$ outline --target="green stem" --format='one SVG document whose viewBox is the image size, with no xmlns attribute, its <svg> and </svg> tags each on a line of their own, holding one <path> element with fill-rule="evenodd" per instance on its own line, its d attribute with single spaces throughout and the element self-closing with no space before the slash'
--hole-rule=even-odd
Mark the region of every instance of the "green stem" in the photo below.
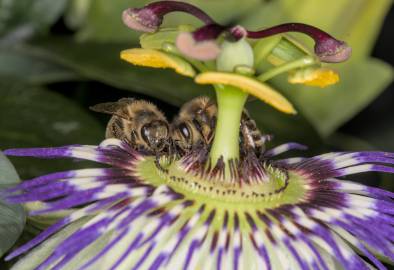
<svg viewBox="0 0 394 270">
<path fill-rule="evenodd" d="M 222 156 L 225 163 L 226 162 L 231 159 L 239 159 L 239 142 L 240 124 L 243 108 L 248 96 L 248 94 L 237 88 L 231 86 L 215 85 L 218 106 L 218 110 L 215 134 L 210 154 L 211 161 L 214 165 Z"/>
</svg>

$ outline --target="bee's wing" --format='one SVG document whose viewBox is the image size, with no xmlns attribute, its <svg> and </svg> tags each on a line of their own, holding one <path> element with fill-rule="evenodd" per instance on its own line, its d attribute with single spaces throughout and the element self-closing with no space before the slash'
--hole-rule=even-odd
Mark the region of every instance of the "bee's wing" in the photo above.
<svg viewBox="0 0 394 270">
<path fill-rule="evenodd" d="M 90 106 L 89 109 L 96 112 L 104 113 L 117 116 L 125 119 L 129 119 L 129 116 L 121 109 L 135 101 L 134 100 L 133 98 L 123 98 L 116 102 L 112 102 L 100 103 L 93 106 Z"/>
<path fill-rule="evenodd" d="M 119 103 L 123 105 L 128 105 L 133 103 L 134 101 L 135 103 L 135 99 L 133 98 L 122 98 L 118 100 L 117 103 Z"/>
<path fill-rule="evenodd" d="M 121 109 L 121 105 L 117 102 L 108 102 L 106 103 L 100 103 L 93 106 L 90 106 L 89 109 L 96 112 L 104 113 L 113 115 L 114 114 L 120 109 Z"/>
</svg>

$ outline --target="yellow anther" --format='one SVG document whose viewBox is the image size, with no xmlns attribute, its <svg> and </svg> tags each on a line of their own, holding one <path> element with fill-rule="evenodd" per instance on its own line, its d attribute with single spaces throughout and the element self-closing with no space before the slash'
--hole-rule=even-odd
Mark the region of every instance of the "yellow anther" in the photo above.
<svg viewBox="0 0 394 270">
<path fill-rule="evenodd" d="M 296 111 L 292 105 L 285 97 L 275 90 L 268 85 L 260 82 L 252 78 L 237 74 L 220 72 L 206 72 L 198 75 L 195 78 L 196 83 L 203 84 L 217 84 L 230 85 L 238 88 L 256 97 L 277 109 L 283 112 L 295 115 Z"/>
<path fill-rule="evenodd" d="M 330 69 L 324 68 L 319 68 L 315 69 L 311 68 L 299 70 L 289 75 L 288 81 L 293 84 L 302 84 L 306 85 L 311 86 L 325 87 L 337 83 L 339 80 L 339 75 L 334 71 Z"/>
<path fill-rule="evenodd" d="M 174 70 L 178 73 L 185 76 L 190 77 L 195 77 L 195 71 L 191 65 L 178 56 L 172 55 L 162 52 L 158 50 L 138 48 L 134 48 L 122 51 L 120 57 L 124 60 L 135 65 L 140 66 L 150 67 L 157 68 L 170 68 Z"/>
</svg>

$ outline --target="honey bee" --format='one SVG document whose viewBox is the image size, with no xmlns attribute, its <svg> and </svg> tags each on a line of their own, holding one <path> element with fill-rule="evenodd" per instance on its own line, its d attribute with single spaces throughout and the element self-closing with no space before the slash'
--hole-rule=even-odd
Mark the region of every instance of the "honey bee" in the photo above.
<svg viewBox="0 0 394 270">
<path fill-rule="evenodd" d="M 171 125 L 172 138 L 177 150 L 183 153 L 187 153 L 195 147 L 200 145 L 204 146 L 208 146 L 211 142 L 213 138 L 216 121 L 217 108 L 216 103 L 209 98 L 204 96 L 202 97 L 197 97 L 186 103 L 181 108 L 179 114 L 174 120 Z"/>
<path fill-rule="evenodd" d="M 183 153 L 186 153 L 198 145 L 208 146 L 212 142 L 214 135 L 214 129 L 216 125 L 217 111 L 217 104 L 208 97 L 197 97 L 183 105 L 180 110 L 179 116 L 175 118 L 171 125 L 171 130 L 172 138 L 176 148 Z M 267 141 L 271 140 L 271 135 L 263 135 L 257 126 L 255 121 L 251 118 L 247 110 L 245 108 L 242 113 L 240 127 L 240 147 L 242 152 L 252 152 L 259 156 L 265 151 L 265 145 Z"/>
<path fill-rule="evenodd" d="M 91 110 L 112 115 L 106 127 L 106 138 L 115 138 L 126 141 L 135 149 L 139 151 L 144 151 L 148 153 L 152 153 L 157 155 L 165 152 L 170 146 L 170 127 L 163 113 L 153 104 L 143 100 L 137 100 L 130 98 L 123 98 L 115 102 L 101 103 L 90 107 Z"/>
<path fill-rule="evenodd" d="M 263 135 L 257 126 L 255 121 L 251 118 L 247 110 L 244 109 L 241 117 L 240 132 L 240 144 L 242 151 L 253 151 L 259 157 L 265 150 L 265 144 L 272 139 L 272 135 Z"/>
</svg>

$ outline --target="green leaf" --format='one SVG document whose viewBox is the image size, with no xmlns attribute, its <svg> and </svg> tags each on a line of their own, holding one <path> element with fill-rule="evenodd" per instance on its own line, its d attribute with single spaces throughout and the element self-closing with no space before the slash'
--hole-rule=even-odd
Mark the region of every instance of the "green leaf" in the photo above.
<svg viewBox="0 0 394 270">
<path fill-rule="evenodd" d="M 18 46 L 0 46 L 0 78 L 31 84 L 45 84 L 69 80 L 76 80 L 80 78 L 76 73 L 53 62 L 48 59 L 44 59 L 30 50 L 26 50 L 22 47 Z"/>
<path fill-rule="evenodd" d="M 19 183 L 20 181 L 19 177 L 15 169 L 11 163 L 4 155 L 1 151 L 0 153 L 0 188 L 3 187 Z"/>
<path fill-rule="evenodd" d="M 11 248 L 21 234 L 23 230 L 25 223 L 26 218 L 24 210 L 22 206 L 13 204 L 8 204 L 1 199 L 0 200 L 0 257 L 10 248 Z M 10 161 L 0 152 L 0 190 L 11 185 L 16 184 L 20 181 L 19 177 Z"/>
<path fill-rule="evenodd" d="M 41 262 L 47 258 L 60 243 L 86 223 L 90 218 L 83 218 L 71 224 L 52 236 L 46 241 L 44 245 L 40 245 L 30 252 L 24 257 L 15 264 L 12 269 L 15 270 L 31 270 L 35 269 Z"/>
<path fill-rule="evenodd" d="M 336 85 L 322 89 L 313 87 L 294 85 L 290 85 L 283 76 L 273 80 L 273 84 L 284 91 L 287 97 L 296 104 L 296 109 L 302 112 L 305 116 L 319 132 L 322 136 L 328 136 L 339 127 L 350 119 L 365 107 L 381 93 L 393 79 L 393 71 L 391 67 L 380 60 L 374 59 L 368 59 L 370 60 L 358 61 L 356 65 L 352 63 L 344 65 L 338 66 L 338 70 L 340 75 L 340 82 Z"/>
<path fill-rule="evenodd" d="M 90 2 L 90 6 L 85 25 L 78 34 L 79 38 L 84 40 L 109 41 L 137 41 L 139 34 L 123 25 L 121 18 L 122 11 L 130 7 L 141 7 L 152 1 L 140 0 L 131 1 L 127 0 L 110 1 L 106 0 L 96 0 Z M 211 15 L 218 21 L 222 23 L 228 23 L 235 20 L 240 17 L 247 14 L 257 6 L 261 4 L 261 0 L 243 0 L 241 6 L 238 0 L 217 0 L 213 1 L 199 0 L 193 0 L 188 2 L 198 6 Z M 201 22 L 189 15 L 178 12 L 167 16 L 163 26 L 176 26 L 179 24 L 185 24 L 190 23 L 201 26 Z M 75 10 L 75 12 L 81 11 L 83 7 Z M 84 3 L 78 3 L 82 6 Z M 85 2 L 81 0 L 79 2 Z"/>
<path fill-rule="evenodd" d="M 14 40 L 30 36 L 36 32 L 46 32 L 52 24 L 60 17 L 66 6 L 67 0 L 59 0 L 55 1 L 51 0 L 8 0 L 0 0 L 0 16 L 1 20 L 0 25 L 0 37 L 3 36 L 2 43 L 6 39 L 10 44 Z"/>
<path fill-rule="evenodd" d="M 69 39 L 60 38 L 47 40 L 35 43 L 36 46 L 26 47 L 25 50 L 33 50 L 44 57 L 77 72 L 83 76 L 95 80 L 100 81 L 115 87 L 152 96 L 163 100 L 173 105 L 180 105 L 186 100 L 198 95 L 213 93 L 210 88 L 195 84 L 192 79 L 181 76 L 170 70 L 136 67 L 120 59 L 120 52 L 125 49 L 128 49 L 130 45 L 126 44 L 112 44 L 90 42 L 76 43 Z"/>
<path fill-rule="evenodd" d="M 57 146 L 69 144 L 96 144 L 102 140 L 104 136 L 104 130 L 94 118 L 88 114 L 87 109 L 83 109 L 71 101 L 56 93 L 40 88 L 34 88 L 2 82 L 0 86 L 0 131 L 0 149 L 24 147 Z M 51 171 L 63 170 L 78 167 L 78 165 L 72 165 L 73 163 L 60 160 L 40 160 L 29 158 L 12 158 L 13 163 L 16 167 L 23 178 L 35 176 Z"/>
<path fill-rule="evenodd" d="M 68 2 L 68 6 L 65 14 L 64 15 L 65 22 L 69 28 L 73 29 L 77 29 L 83 25 L 85 22 L 86 24 L 87 15 L 89 11 L 92 0 L 69 0 Z"/>
</svg>

